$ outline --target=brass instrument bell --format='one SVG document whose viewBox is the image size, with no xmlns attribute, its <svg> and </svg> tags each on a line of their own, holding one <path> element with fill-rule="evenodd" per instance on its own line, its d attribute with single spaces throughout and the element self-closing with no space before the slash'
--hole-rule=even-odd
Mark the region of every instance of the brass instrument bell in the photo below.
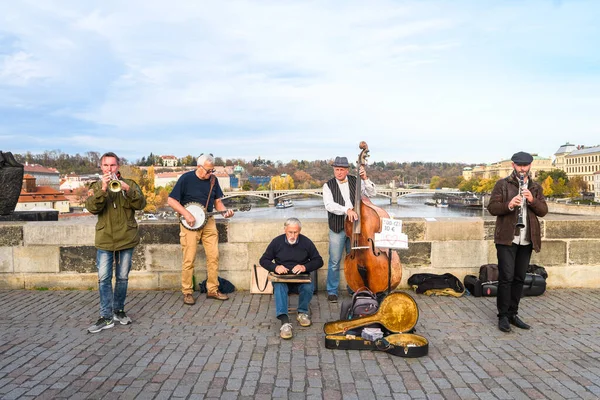
<svg viewBox="0 0 600 400">
<path fill-rule="evenodd" d="M 122 190 L 121 185 L 121 183 L 116 174 L 112 173 L 110 178 L 111 178 L 108 184 L 108 187 L 111 192 L 117 193 L 121 191 Z"/>
</svg>

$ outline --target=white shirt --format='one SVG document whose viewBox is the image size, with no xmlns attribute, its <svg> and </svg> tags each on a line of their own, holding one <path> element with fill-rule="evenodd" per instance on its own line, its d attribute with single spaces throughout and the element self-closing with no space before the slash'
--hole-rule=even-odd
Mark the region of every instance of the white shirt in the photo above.
<svg viewBox="0 0 600 400">
<path fill-rule="evenodd" d="M 343 184 L 336 180 L 344 201 L 346 205 L 341 205 L 335 202 L 333 198 L 333 195 L 326 182 L 323 188 L 323 198 L 325 207 L 327 211 L 337 215 L 346 215 L 348 209 L 353 209 L 352 205 L 351 196 L 349 188 L 348 179 Z M 362 180 L 361 187 L 361 194 L 372 198 L 376 193 L 375 184 L 368 179 L 366 180 Z"/>
</svg>

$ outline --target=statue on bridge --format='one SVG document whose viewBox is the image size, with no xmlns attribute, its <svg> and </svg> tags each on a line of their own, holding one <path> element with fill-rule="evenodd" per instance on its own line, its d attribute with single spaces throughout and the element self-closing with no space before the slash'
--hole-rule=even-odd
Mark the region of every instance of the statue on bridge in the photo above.
<svg viewBox="0 0 600 400">
<path fill-rule="evenodd" d="M 6 215 L 11 214 L 14 210 L 18 201 L 23 182 L 24 166 L 15 160 L 11 152 L 4 152 L 0 151 L 0 215 Z"/>
</svg>

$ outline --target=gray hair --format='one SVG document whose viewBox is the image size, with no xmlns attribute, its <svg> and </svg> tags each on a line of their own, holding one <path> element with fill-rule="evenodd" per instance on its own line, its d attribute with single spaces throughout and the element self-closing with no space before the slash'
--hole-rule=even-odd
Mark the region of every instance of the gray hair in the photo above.
<svg viewBox="0 0 600 400">
<path fill-rule="evenodd" d="M 203 166 L 206 161 L 208 161 L 212 164 L 214 165 L 215 160 L 213 155 L 209 153 L 210 154 L 206 154 L 202 153 L 197 159 L 197 165 L 199 166 Z"/>
<path fill-rule="evenodd" d="M 291 226 L 289 225 L 298 226 L 299 228 L 303 228 L 302 227 L 301 221 L 297 218 L 291 217 L 293 218 L 288 218 L 284 223 L 284 227 Z"/>
</svg>

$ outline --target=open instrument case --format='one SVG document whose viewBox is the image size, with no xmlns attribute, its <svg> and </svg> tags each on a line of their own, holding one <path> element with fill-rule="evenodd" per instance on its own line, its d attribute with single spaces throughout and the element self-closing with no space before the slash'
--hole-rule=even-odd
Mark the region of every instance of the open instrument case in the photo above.
<svg viewBox="0 0 600 400">
<path fill-rule="evenodd" d="M 422 336 L 412 333 L 418 320 L 418 307 L 413 298 L 408 294 L 398 292 L 390 294 L 384 298 L 379 307 L 378 311 L 371 315 L 347 320 L 341 320 L 325 323 L 324 327 L 326 348 L 331 349 L 356 350 L 369 350 L 384 351 L 397 356 L 411 358 L 425 356 L 428 352 L 429 341 Z M 385 337 L 373 341 L 365 339 L 360 336 L 361 328 L 376 325 L 380 325 Z"/>
</svg>

